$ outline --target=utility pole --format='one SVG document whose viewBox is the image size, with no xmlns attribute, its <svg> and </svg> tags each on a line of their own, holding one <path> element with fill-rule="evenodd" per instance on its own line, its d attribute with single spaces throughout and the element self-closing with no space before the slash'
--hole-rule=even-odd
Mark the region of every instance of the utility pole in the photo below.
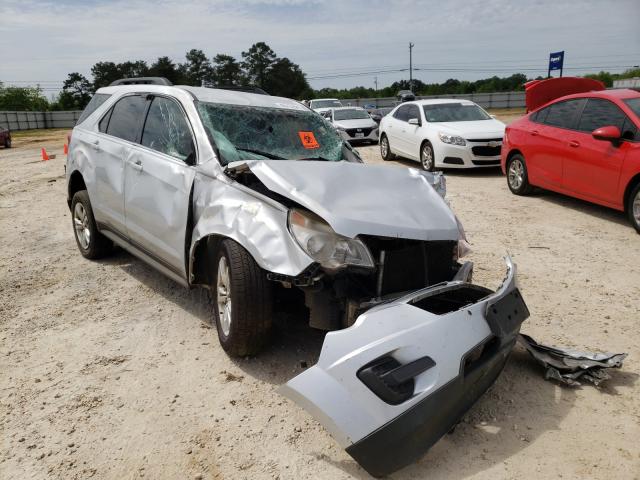
<svg viewBox="0 0 640 480">
<path fill-rule="evenodd" d="M 413 93 L 413 89 L 412 70 L 412 49 L 414 46 L 414 44 L 410 42 L 409 45 L 409 58 L 410 62 L 409 69 L 410 76 L 409 83 L 409 88 Z"/>
<path fill-rule="evenodd" d="M 375 88 L 376 104 L 376 108 L 377 108 L 378 90 L 378 83 L 377 76 L 375 76 L 374 79 Z"/>
</svg>

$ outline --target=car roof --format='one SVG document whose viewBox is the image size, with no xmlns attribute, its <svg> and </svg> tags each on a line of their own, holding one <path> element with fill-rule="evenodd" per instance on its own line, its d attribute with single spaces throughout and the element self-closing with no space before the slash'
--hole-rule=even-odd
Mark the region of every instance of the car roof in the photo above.
<svg viewBox="0 0 640 480">
<path fill-rule="evenodd" d="M 428 105 L 443 104 L 458 103 L 466 105 L 475 105 L 475 103 L 469 100 L 457 98 L 451 98 L 445 99 L 440 98 L 436 99 L 430 99 L 418 100 L 411 102 L 405 102 L 405 104 L 410 103 L 421 105 Z"/>
<path fill-rule="evenodd" d="M 123 85 L 100 88 L 96 93 L 114 94 L 119 93 L 153 93 L 182 96 L 187 93 L 197 100 L 202 102 L 219 103 L 235 105 L 253 106 L 308 111 L 308 109 L 300 103 L 295 100 L 287 98 L 250 93 L 241 91 L 210 88 L 204 87 L 180 86 L 165 86 L 140 84 L 138 85 Z"/>
<path fill-rule="evenodd" d="M 327 101 L 325 100 L 334 101 L 339 101 L 339 99 L 335 98 L 318 98 L 310 100 L 311 102 L 316 101 Z"/>
<path fill-rule="evenodd" d="M 575 98 L 582 98 L 589 97 L 600 98 L 619 99 L 640 98 L 640 93 L 634 90 L 628 89 L 612 89 L 610 90 L 604 90 L 588 92 L 584 92 L 575 94 L 567 95 L 556 100 L 561 100 Z"/>
<path fill-rule="evenodd" d="M 364 110 L 364 108 L 357 106 L 344 106 L 342 107 L 337 107 L 330 109 L 334 111 L 349 110 Z"/>
</svg>

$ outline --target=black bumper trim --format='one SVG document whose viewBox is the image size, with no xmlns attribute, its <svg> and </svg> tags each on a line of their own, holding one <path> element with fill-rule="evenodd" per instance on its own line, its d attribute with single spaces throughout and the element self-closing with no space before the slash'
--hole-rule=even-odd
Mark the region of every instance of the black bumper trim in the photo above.
<svg viewBox="0 0 640 480">
<path fill-rule="evenodd" d="M 345 450 L 370 474 L 377 477 L 387 475 L 417 460 L 457 423 L 468 410 L 494 382 L 501 372 L 516 340 L 518 328 L 507 338 L 503 338 L 493 355 L 487 356 L 478 364 L 469 369 L 464 368 L 467 356 L 476 351 L 476 346 L 463 359 L 459 375 L 410 409 L 366 437 L 350 446 Z M 491 336 L 487 341 L 497 339 Z"/>
</svg>

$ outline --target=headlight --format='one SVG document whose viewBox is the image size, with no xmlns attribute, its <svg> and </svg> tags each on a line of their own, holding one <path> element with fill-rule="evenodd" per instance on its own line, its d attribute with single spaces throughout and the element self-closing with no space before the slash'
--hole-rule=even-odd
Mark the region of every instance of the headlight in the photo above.
<svg viewBox="0 0 640 480">
<path fill-rule="evenodd" d="M 353 239 L 337 234 L 328 224 L 315 214 L 306 211 L 291 209 L 288 215 L 289 230 L 300 247 L 312 258 L 322 266 L 329 269 L 338 269 L 349 265 L 370 268 L 374 268 L 374 262 L 368 249 L 359 239 Z"/>
<path fill-rule="evenodd" d="M 440 140 L 444 143 L 462 146 L 465 146 L 466 144 L 465 140 L 462 137 L 448 134 L 441 132 L 439 132 L 439 136 Z"/>
</svg>

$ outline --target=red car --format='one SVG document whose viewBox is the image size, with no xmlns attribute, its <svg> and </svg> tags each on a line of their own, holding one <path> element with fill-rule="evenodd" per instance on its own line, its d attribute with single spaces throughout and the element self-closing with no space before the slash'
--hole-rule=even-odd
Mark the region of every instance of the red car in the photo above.
<svg viewBox="0 0 640 480">
<path fill-rule="evenodd" d="M 11 134 L 9 130 L 2 127 L 0 127 L 0 145 L 2 145 L 6 148 L 11 148 Z"/>
<path fill-rule="evenodd" d="M 501 153 L 501 165 L 510 189 L 514 194 L 523 195 L 529 194 L 534 186 L 558 192 L 626 212 L 635 229 L 640 233 L 640 93 L 632 90 L 619 90 L 595 91 L 564 96 L 546 104 L 509 125 L 506 130 Z"/>
</svg>

